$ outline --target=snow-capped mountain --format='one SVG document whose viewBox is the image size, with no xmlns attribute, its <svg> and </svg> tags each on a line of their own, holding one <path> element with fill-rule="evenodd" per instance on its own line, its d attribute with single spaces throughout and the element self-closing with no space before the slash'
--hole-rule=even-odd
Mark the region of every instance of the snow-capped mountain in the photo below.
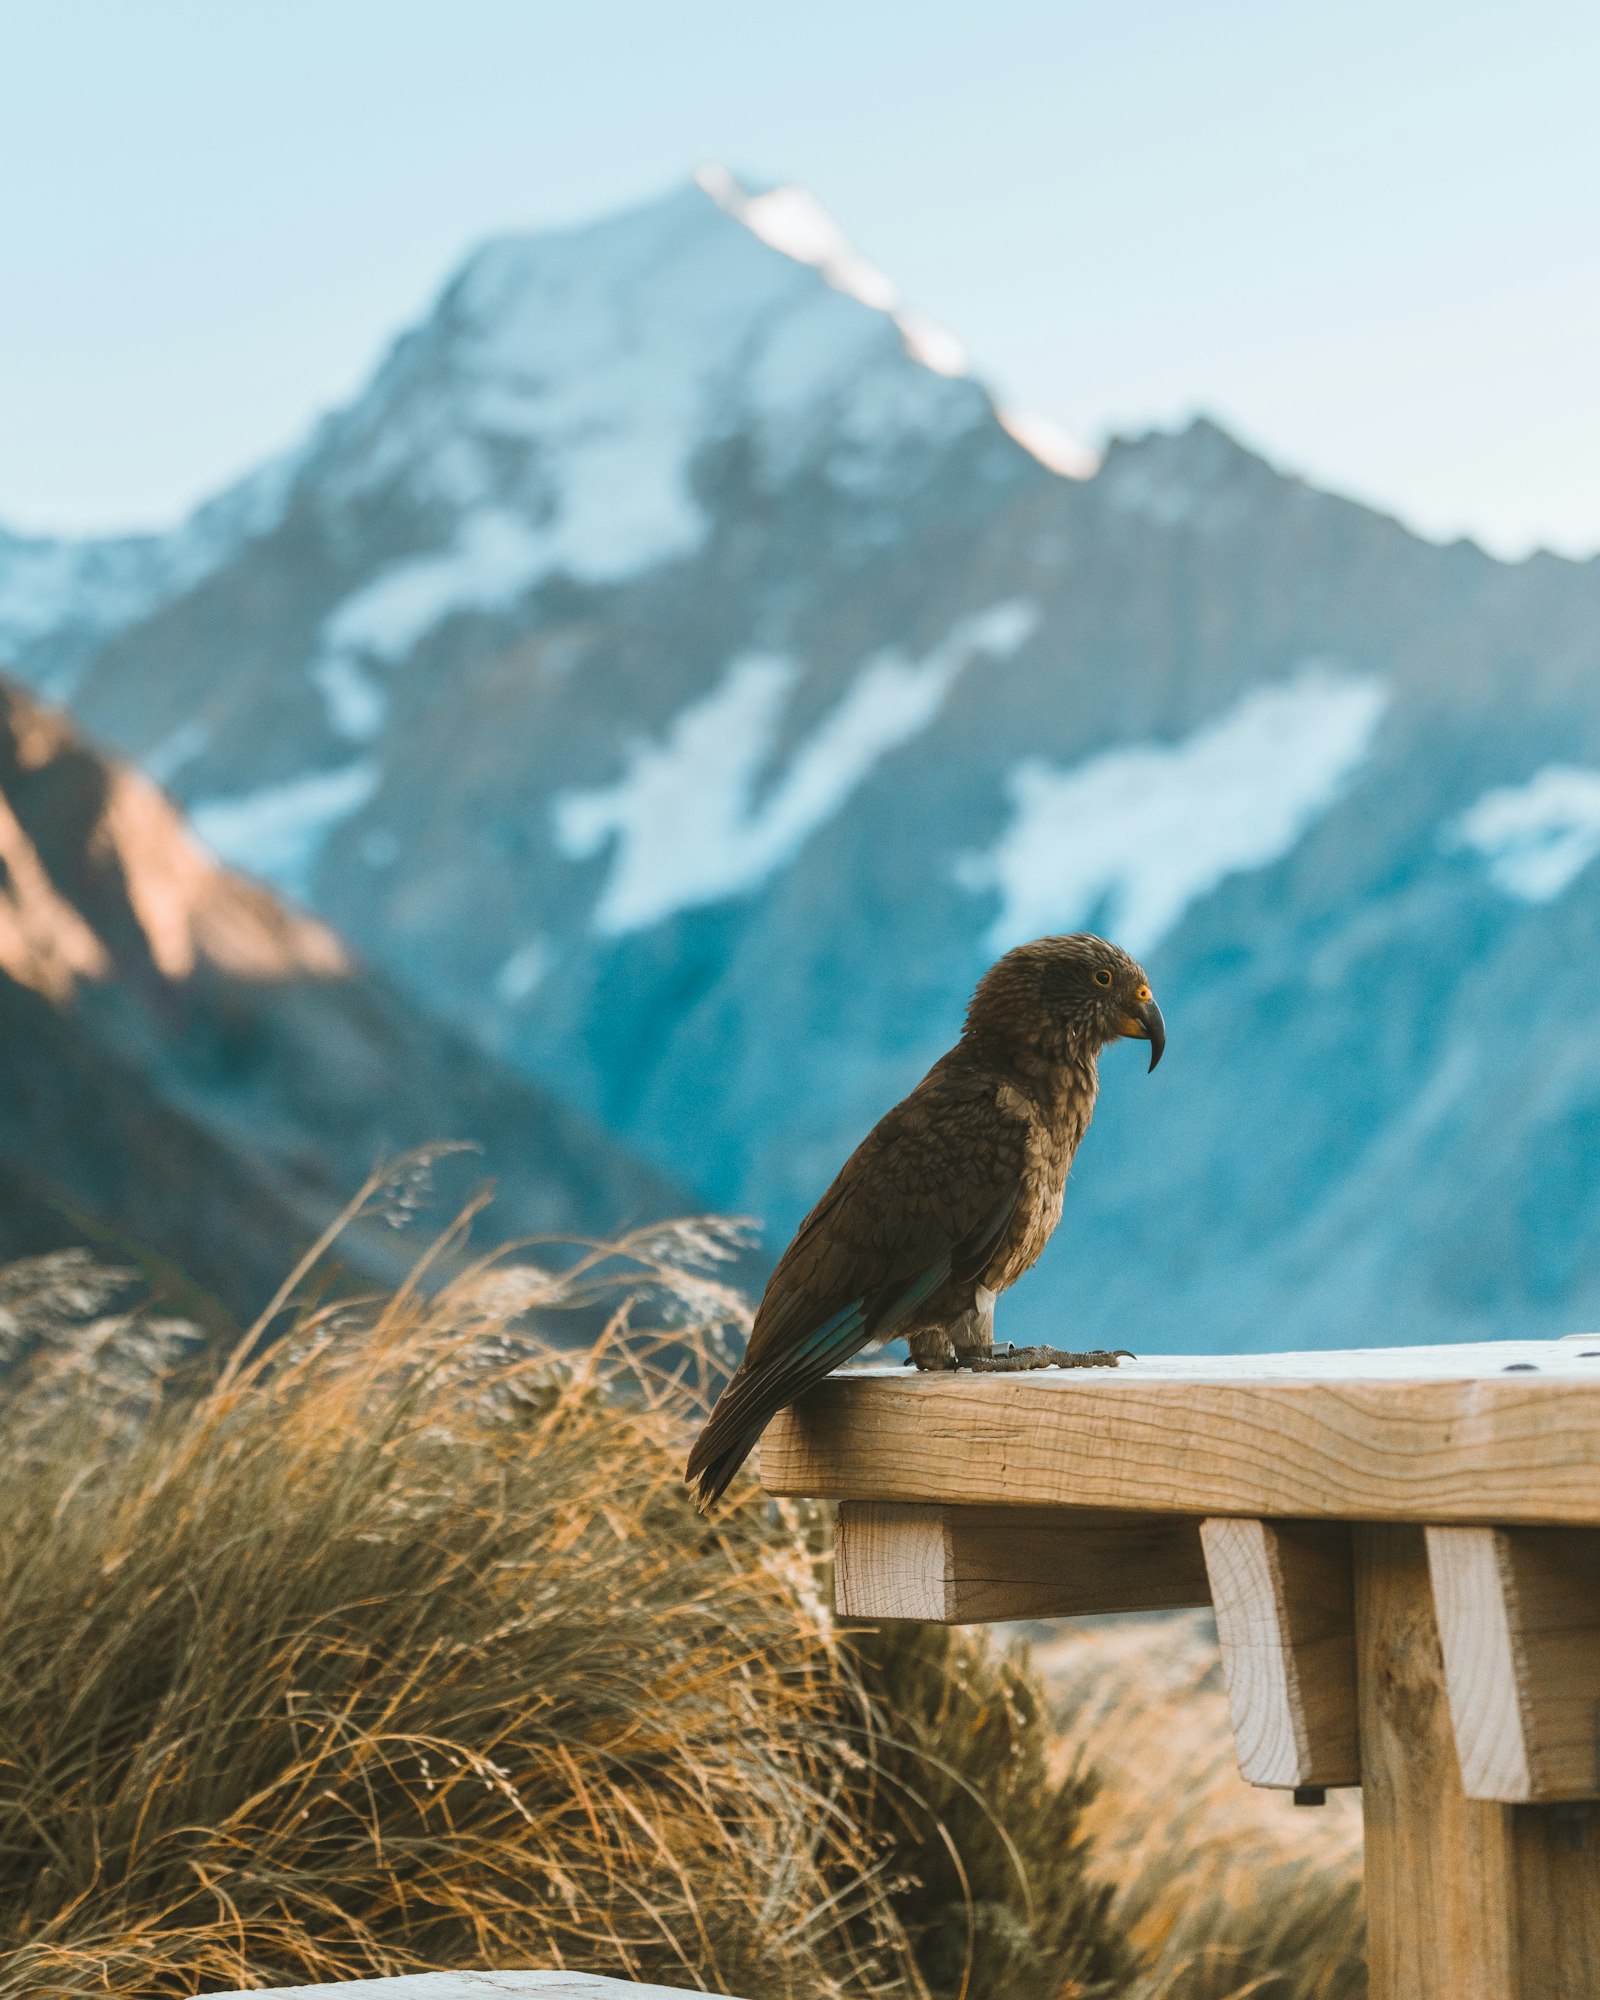
<svg viewBox="0 0 1600 2000">
<path fill-rule="evenodd" d="M 100 546 L 30 558 L 140 581 L 58 587 L 59 623 L 0 541 L 0 618 L 21 672 L 66 692 L 85 722 L 168 784 L 217 851 L 300 896 L 436 1007 L 715 1203 L 756 1211 L 779 1241 L 862 1131 L 957 1033 L 964 997 L 989 955 L 1036 931 L 1094 925 L 1145 955 L 1171 1021 L 1170 1055 L 1154 1079 L 1115 1050 L 1057 1243 L 1009 1307 L 1012 1333 L 1150 1349 L 1569 1331 L 1600 1303 L 1600 815 L 1600 566 L 1438 547 L 1267 466 L 1210 424 L 1111 446 L 1097 468 L 1039 426 L 997 409 L 950 336 L 924 322 L 799 189 L 753 192 L 716 173 L 648 207 L 579 230 L 489 243 L 384 360 L 366 391 L 248 489 L 137 559 Z"/>
</svg>

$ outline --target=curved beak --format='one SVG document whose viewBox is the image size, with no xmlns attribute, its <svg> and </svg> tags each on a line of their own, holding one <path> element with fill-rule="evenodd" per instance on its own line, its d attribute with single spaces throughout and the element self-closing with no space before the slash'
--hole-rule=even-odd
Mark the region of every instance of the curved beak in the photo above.
<svg viewBox="0 0 1600 2000">
<path fill-rule="evenodd" d="M 1133 1038 L 1149 1040 L 1151 1053 L 1148 1069 L 1152 1072 L 1162 1058 L 1165 1046 L 1165 1029 L 1163 1015 L 1153 998 L 1138 1006 L 1130 1016 L 1126 1033 Z"/>
</svg>

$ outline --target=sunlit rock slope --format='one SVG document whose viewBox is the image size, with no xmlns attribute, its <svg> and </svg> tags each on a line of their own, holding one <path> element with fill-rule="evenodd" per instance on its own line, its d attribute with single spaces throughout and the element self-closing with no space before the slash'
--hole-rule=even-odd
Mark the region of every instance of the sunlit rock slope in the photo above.
<svg viewBox="0 0 1600 2000">
<path fill-rule="evenodd" d="M 58 715 L 0 686 L 0 1259 L 82 1243 L 156 1259 L 203 1289 L 240 1317 L 258 1311 L 299 1254 L 383 1159 L 433 1140 L 475 1141 L 482 1152 L 442 1162 L 434 1194 L 464 1193 L 486 1173 L 497 1177 L 496 1235 L 608 1227 L 682 1209 L 675 1190 L 573 1114 L 425 1015 L 386 980 L 363 970 L 325 924 L 286 908 L 269 889 L 219 868 L 148 780 L 85 749 Z M 422 1249 L 380 1221 L 347 1237 L 342 1254 L 355 1270 L 392 1278 Z"/>
</svg>

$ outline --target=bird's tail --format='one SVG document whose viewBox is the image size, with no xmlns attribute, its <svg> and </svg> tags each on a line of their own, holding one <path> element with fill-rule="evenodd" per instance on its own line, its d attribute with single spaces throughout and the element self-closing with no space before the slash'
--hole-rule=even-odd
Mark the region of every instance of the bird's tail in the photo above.
<svg viewBox="0 0 1600 2000">
<path fill-rule="evenodd" d="M 720 1497 L 774 1415 L 800 1397 L 875 1337 L 883 1322 L 894 1324 L 909 1305 L 923 1298 L 944 1275 L 946 1265 L 890 1292 L 888 1299 L 858 1297 L 836 1310 L 775 1360 L 770 1340 L 753 1368 L 749 1351 L 727 1384 L 692 1451 L 684 1476 L 689 1483 L 699 1482 L 699 1505 L 704 1512 Z M 759 1317 L 752 1347 L 763 1325 Z"/>
<path fill-rule="evenodd" d="M 774 1395 L 771 1384 L 760 1384 L 741 1364 L 725 1387 L 689 1456 L 684 1476 L 687 1483 L 698 1486 L 697 1504 L 702 1512 L 708 1512 L 721 1497 L 759 1439 L 763 1429 L 783 1400 L 781 1394 Z"/>
<path fill-rule="evenodd" d="M 684 1479 L 691 1486 L 701 1486 L 696 1501 L 703 1515 L 712 1510 L 752 1451 L 772 1411 L 750 1409 L 750 1377 L 740 1365 L 728 1381 L 684 1466 Z"/>
</svg>

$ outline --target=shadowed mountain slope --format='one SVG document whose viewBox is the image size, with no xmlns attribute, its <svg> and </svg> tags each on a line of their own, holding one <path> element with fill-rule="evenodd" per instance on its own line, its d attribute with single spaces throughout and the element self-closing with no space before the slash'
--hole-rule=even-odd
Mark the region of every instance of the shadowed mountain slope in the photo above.
<svg viewBox="0 0 1600 2000">
<path fill-rule="evenodd" d="M 87 750 L 58 715 L 0 687 L 0 1258 L 95 1239 L 155 1253 L 242 1316 L 256 1311 L 305 1245 L 384 1157 L 437 1140 L 473 1140 L 483 1153 L 443 1170 L 457 1191 L 487 1172 L 499 1183 L 493 1226 L 503 1236 L 554 1230 L 602 1230 L 682 1208 L 668 1183 L 458 1036 L 426 1019 L 385 981 L 363 970 L 326 926 L 285 906 L 267 888 L 219 868 L 148 780 Z M 354 1268 L 391 1277 L 411 1253 L 384 1228 L 366 1228 L 345 1247 Z"/>
</svg>

